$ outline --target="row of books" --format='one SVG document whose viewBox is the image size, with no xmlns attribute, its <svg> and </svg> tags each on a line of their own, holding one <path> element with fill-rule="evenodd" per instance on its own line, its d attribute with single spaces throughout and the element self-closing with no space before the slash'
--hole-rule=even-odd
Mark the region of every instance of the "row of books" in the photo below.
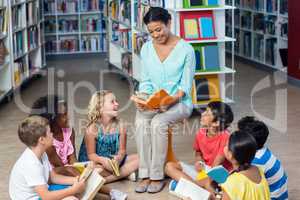
<svg viewBox="0 0 300 200">
<path fill-rule="evenodd" d="M 138 1 L 136 1 L 134 5 L 135 12 L 134 19 L 135 25 L 138 29 L 145 30 L 146 30 L 146 26 L 143 22 L 143 18 L 148 11 L 150 7 L 150 4 L 141 3 L 143 2 L 140 0 Z"/>
<path fill-rule="evenodd" d="M 219 48 L 217 44 L 194 44 L 191 46 L 193 46 L 195 53 L 196 63 L 195 70 L 198 71 L 218 71 L 220 70 L 219 53 Z"/>
<path fill-rule="evenodd" d="M 123 28 L 119 23 L 113 22 L 112 24 L 111 41 L 116 44 L 126 49 L 131 50 L 132 48 L 132 43 L 131 30 L 127 28 Z"/>
<path fill-rule="evenodd" d="M 37 1 L 32 1 L 34 2 L 28 2 L 27 5 L 27 13 L 26 11 L 27 17 L 27 23 L 28 25 L 37 24 L 38 22 L 39 15 L 39 11 Z"/>
<path fill-rule="evenodd" d="M 26 27 L 26 17 L 24 17 L 24 11 L 25 13 L 24 7 L 23 5 L 20 5 L 16 6 L 12 8 L 12 12 L 11 14 L 12 20 L 13 30 L 24 27 L 24 24 Z"/>
<path fill-rule="evenodd" d="M 56 25 L 57 27 L 56 19 L 54 18 L 48 18 L 46 19 L 44 25 L 45 23 L 45 33 L 55 33 L 56 31 Z"/>
<path fill-rule="evenodd" d="M 69 18 L 67 19 L 61 18 L 59 19 L 58 20 L 58 31 L 61 32 L 65 33 L 66 32 L 77 32 L 79 28 L 78 25 L 78 20 L 75 18 Z M 51 25 L 52 28 L 55 25 Z"/>
<path fill-rule="evenodd" d="M 102 51 L 106 49 L 106 40 L 104 36 L 85 36 L 81 37 L 81 39 L 79 42 L 79 38 L 75 36 L 62 36 L 64 37 L 60 37 L 58 41 L 54 38 L 50 39 L 52 38 L 48 37 L 45 45 L 46 51 L 47 53 L 68 52 L 74 52 L 83 51 L 87 52 L 94 51 Z"/>
<path fill-rule="evenodd" d="M 266 0 L 266 12 L 271 13 L 276 13 L 278 9 L 278 3 L 277 5 L 278 0 Z"/>
<path fill-rule="evenodd" d="M 103 10 L 103 9 L 105 2 L 102 0 L 81 0 L 81 11 L 87 12 L 88 11 L 92 11 Z"/>
<path fill-rule="evenodd" d="M 251 12 L 241 12 L 241 27 L 248 29 L 251 29 L 252 25 L 251 27 Z"/>
<path fill-rule="evenodd" d="M 133 50 L 135 54 L 140 55 L 141 47 L 142 49 L 143 44 L 149 40 L 149 35 L 146 33 L 139 33 L 135 32 L 134 34 L 133 32 Z"/>
<path fill-rule="evenodd" d="M 3 33 L 7 32 L 7 23 L 8 17 L 6 11 L 6 9 L 2 9 L 1 11 L 0 9 L 0 36 L 2 32 Z"/>
<path fill-rule="evenodd" d="M 28 43 L 28 49 L 30 50 L 38 47 L 39 43 L 38 45 L 39 41 L 38 43 L 39 39 L 38 37 L 39 35 L 39 30 L 37 26 L 33 26 L 29 28 L 28 31 L 27 35 Z"/>
<path fill-rule="evenodd" d="M 264 36 L 260 34 L 254 34 L 253 37 L 253 47 L 255 50 L 254 52 L 253 50 L 253 55 L 254 59 L 258 60 L 263 62 L 264 60 Z"/>
<path fill-rule="evenodd" d="M 287 15 L 288 13 L 288 0 L 280 0 L 280 13 L 283 15 Z"/>
<path fill-rule="evenodd" d="M 214 20 L 213 12 L 209 11 L 205 11 L 201 12 L 181 12 L 180 15 L 180 33 L 181 37 L 187 40 L 191 40 L 212 39 L 216 39 Z"/>
<path fill-rule="evenodd" d="M 102 30 L 105 30 L 105 22 L 104 20 L 99 18 L 99 16 L 95 16 L 97 15 L 93 16 L 86 16 L 81 19 L 81 31 L 86 32 L 91 32 L 89 31 L 98 32 Z"/>
<path fill-rule="evenodd" d="M 131 18 L 131 11 L 130 0 L 122 0 L 118 1 L 111 1 L 109 5 L 110 10 L 110 14 L 111 18 L 112 18 L 119 21 L 123 22 L 127 24 L 130 24 Z"/>
<path fill-rule="evenodd" d="M 18 86 L 23 82 L 24 78 L 25 80 L 28 76 L 29 69 L 28 65 L 27 58 L 26 59 L 25 57 L 15 62 L 14 63 L 14 82 L 16 86 Z"/>
<path fill-rule="evenodd" d="M 237 0 L 236 2 L 238 6 L 243 7 L 248 9 L 252 9 L 260 11 L 264 11 L 264 0 Z"/>
<path fill-rule="evenodd" d="M 53 13 L 55 13 L 56 7 L 55 0 L 44 0 L 44 13 L 48 14 Z"/>
<path fill-rule="evenodd" d="M 13 52 L 15 56 L 15 58 L 17 58 L 23 55 L 24 54 L 26 50 L 25 49 L 26 45 L 25 43 L 26 41 L 25 32 L 21 31 L 22 32 L 17 32 L 17 33 L 13 35 Z"/>
<path fill-rule="evenodd" d="M 105 37 L 95 36 L 83 36 L 80 41 L 81 51 L 88 51 L 86 52 L 93 51 L 91 52 L 98 51 L 102 51 L 106 49 L 106 41 Z"/>
<path fill-rule="evenodd" d="M 76 0 L 57 0 L 57 12 L 60 13 L 73 13 L 78 11 L 78 1 Z"/>
</svg>

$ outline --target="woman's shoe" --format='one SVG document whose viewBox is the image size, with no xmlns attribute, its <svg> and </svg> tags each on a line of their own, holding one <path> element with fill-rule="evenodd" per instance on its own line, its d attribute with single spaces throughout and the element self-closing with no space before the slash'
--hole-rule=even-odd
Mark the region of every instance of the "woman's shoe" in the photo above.
<svg viewBox="0 0 300 200">
<path fill-rule="evenodd" d="M 135 192 L 139 193 L 143 193 L 147 192 L 150 182 L 149 178 L 148 181 L 146 184 L 142 184 L 143 181 L 147 181 L 146 180 L 142 180 L 135 189 Z"/>
<path fill-rule="evenodd" d="M 163 189 L 165 185 L 165 181 L 161 181 L 157 184 L 152 184 L 152 181 L 151 183 L 148 187 L 147 192 L 150 193 L 157 193 L 163 190 Z"/>
</svg>

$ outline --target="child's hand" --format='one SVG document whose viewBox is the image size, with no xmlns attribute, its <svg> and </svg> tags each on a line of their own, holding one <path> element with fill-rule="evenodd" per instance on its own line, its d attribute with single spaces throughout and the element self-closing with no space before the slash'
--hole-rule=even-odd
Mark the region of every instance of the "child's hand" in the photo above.
<svg viewBox="0 0 300 200">
<path fill-rule="evenodd" d="M 119 164 L 121 162 L 124 156 L 120 154 L 113 156 L 113 157 Z"/>
<path fill-rule="evenodd" d="M 76 181 L 73 183 L 72 187 L 75 194 L 79 194 L 83 192 L 84 191 L 86 186 L 85 184 L 85 180 L 83 180 L 79 181 L 79 177 L 76 177 Z"/>
</svg>

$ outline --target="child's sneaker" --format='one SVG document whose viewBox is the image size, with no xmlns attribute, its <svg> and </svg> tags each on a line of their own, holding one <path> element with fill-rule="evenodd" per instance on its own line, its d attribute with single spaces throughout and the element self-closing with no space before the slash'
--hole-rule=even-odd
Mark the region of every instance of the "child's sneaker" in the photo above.
<svg viewBox="0 0 300 200">
<path fill-rule="evenodd" d="M 173 180 L 170 181 L 169 185 L 169 189 L 170 191 L 174 191 L 176 187 L 178 182 L 177 181 L 173 179 Z"/>
<path fill-rule="evenodd" d="M 138 173 L 134 172 L 132 173 L 127 177 L 128 179 L 129 180 L 133 182 L 136 182 L 137 180 L 137 174 Z"/>
<path fill-rule="evenodd" d="M 127 194 L 118 190 L 114 189 L 113 188 L 110 192 L 110 194 L 111 200 L 126 200 L 127 198 Z"/>
</svg>

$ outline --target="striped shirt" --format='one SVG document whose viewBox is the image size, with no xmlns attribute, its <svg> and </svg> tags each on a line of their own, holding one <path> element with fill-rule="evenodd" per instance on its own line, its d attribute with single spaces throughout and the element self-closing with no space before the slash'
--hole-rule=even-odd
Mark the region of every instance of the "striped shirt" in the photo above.
<svg viewBox="0 0 300 200">
<path fill-rule="evenodd" d="M 269 185 L 272 200 L 283 200 L 288 199 L 288 198 L 287 176 L 282 166 L 280 161 L 276 158 L 268 148 L 262 148 L 256 152 L 255 158 L 253 159 L 252 164 L 253 164 L 262 168 L 264 172 L 266 178 Z"/>
</svg>

